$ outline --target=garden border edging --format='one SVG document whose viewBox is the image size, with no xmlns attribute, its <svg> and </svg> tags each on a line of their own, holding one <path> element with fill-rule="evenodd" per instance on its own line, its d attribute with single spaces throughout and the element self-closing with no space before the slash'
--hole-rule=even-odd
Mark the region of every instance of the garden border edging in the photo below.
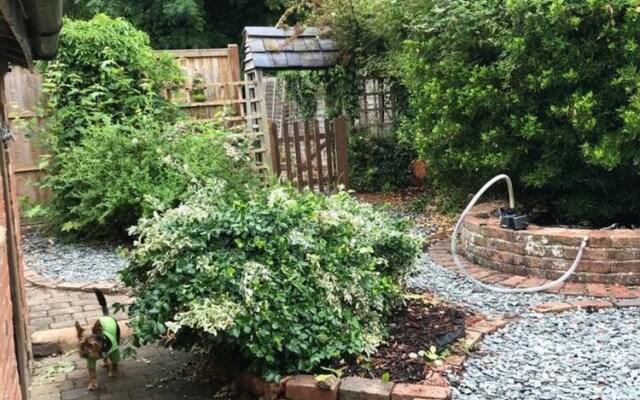
<svg viewBox="0 0 640 400">
<path fill-rule="evenodd" d="M 444 359 L 441 365 L 434 368 L 431 375 L 424 379 L 429 383 L 400 383 L 386 382 L 380 379 L 373 379 L 357 377 L 333 378 L 327 389 L 321 389 L 316 386 L 316 381 L 314 375 L 296 375 L 284 378 L 278 383 L 270 383 L 259 377 L 246 372 L 238 374 L 235 379 L 239 387 L 257 396 L 262 396 L 268 400 L 275 400 L 283 397 L 289 400 L 445 400 L 451 399 L 451 392 L 448 381 L 444 375 L 447 371 L 461 369 L 468 356 L 464 354 L 453 354 Z M 457 340 L 461 343 L 466 343 L 467 348 L 474 349 L 488 335 L 516 320 L 515 318 L 505 318 L 495 317 L 491 319 L 484 318 L 466 328 L 465 336 Z"/>
<path fill-rule="evenodd" d="M 72 283 L 61 280 L 55 280 L 42 275 L 30 268 L 23 261 L 24 267 L 24 277 L 26 281 L 36 286 L 45 288 L 62 290 L 86 292 L 90 292 L 95 288 L 100 290 L 106 294 L 126 294 L 126 289 L 121 284 L 114 282 L 104 282 Z"/>
</svg>

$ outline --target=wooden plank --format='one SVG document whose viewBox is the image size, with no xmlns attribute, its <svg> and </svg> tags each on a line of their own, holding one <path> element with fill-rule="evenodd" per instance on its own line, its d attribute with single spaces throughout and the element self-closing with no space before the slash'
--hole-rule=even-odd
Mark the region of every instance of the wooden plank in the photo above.
<svg viewBox="0 0 640 400">
<path fill-rule="evenodd" d="M 327 162 L 328 184 L 329 190 L 333 190 L 335 187 L 335 180 L 333 162 L 334 159 L 333 132 L 330 125 L 330 121 L 326 118 L 324 121 L 326 139 L 325 144 L 327 151 Z"/>
<path fill-rule="evenodd" d="M 318 135 L 319 139 L 326 139 L 326 134 L 322 133 Z M 279 137 L 278 139 L 279 143 L 284 143 L 284 139 L 283 137 Z M 294 139 L 289 134 L 289 140 L 292 144 Z M 325 146 L 325 142 L 321 142 L 321 147 L 323 150 Z M 315 154 L 315 150 L 312 154 L 312 156 Z M 303 140 L 303 138 L 300 138 L 300 140 Z"/>
<path fill-rule="evenodd" d="M 253 81 L 231 81 L 227 82 L 207 82 L 200 84 L 194 86 L 193 84 L 186 84 L 178 86 L 173 89 L 182 90 L 191 90 L 195 87 L 200 88 L 214 88 L 227 87 L 246 86 L 257 85 L 257 82 Z"/>
<path fill-rule="evenodd" d="M 241 65 L 240 62 L 238 46 L 234 44 L 230 44 L 228 47 L 228 52 L 229 56 L 228 57 L 229 67 L 231 74 L 232 81 L 240 81 L 240 74 L 241 76 L 240 69 Z"/>
<path fill-rule="evenodd" d="M 187 103 L 179 104 L 179 107 L 184 108 L 208 107 L 215 106 L 225 106 L 233 104 L 241 104 L 246 101 L 243 99 L 230 99 L 226 100 L 216 100 L 200 102 L 194 102 L 192 101 Z"/>
<path fill-rule="evenodd" d="M 295 160 L 297 180 L 297 186 L 300 190 L 302 188 L 301 183 L 303 179 L 302 172 L 300 168 L 297 167 L 301 165 L 302 160 L 300 145 L 299 123 L 296 120 L 293 124 L 294 146 L 295 150 L 296 160 Z"/>
<path fill-rule="evenodd" d="M 43 170 L 37 166 L 30 166 L 28 167 L 16 168 L 12 171 L 15 173 L 25 173 L 38 172 L 42 172 Z"/>
<path fill-rule="evenodd" d="M 285 155 L 285 162 L 287 174 L 287 179 L 291 181 L 293 180 L 292 168 L 291 151 L 291 143 L 289 135 L 289 131 L 288 129 L 289 125 L 286 123 L 286 119 L 283 113 L 281 120 L 282 134 L 282 140 L 284 141 Z"/>
<path fill-rule="evenodd" d="M 324 183 L 323 185 L 324 177 L 324 172 L 322 158 L 322 148 L 320 142 L 320 134 L 319 123 L 317 119 L 314 122 L 314 134 L 316 157 L 315 155 L 316 160 L 318 180 L 319 184 L 319 190 L 321 193 L 324 192 Z"/>
<path fill-rule="evenodd" d="M 8 120 L 23 119 L 30 119 L 36 117 L 36 116 L 35 112 L 27 110 L 28 111 L 13 112 L 8 115 Z"/>
<path fill-rule="evenodd" d="M 277 137 L 277 125 L 273 120 L 269 120 L 269 134 L 271 137 L 270 143 L 271 149 L 271 161 L 272 171 L 280 180 L 281 171 L 280 154 Z"/>
<path fill-rule="evenodd" d="M 184 50 L 161 50 L 160 52 L 164 51 L 169 53 L 178 58 L 208 58 L 227 57 L 228 53 L 228 49 L 195 49 L 193 50 L 189 49 Z"/>
<path fill-rule="evenodd" d="M 312 182 L 314 179 L 312 158 L 311 151 L 311 134 L 312 134 L 309 123 L 308 121 L 304 121 L 304 136 L 305 146 L 306 166 L 307 170 L 308 182 Z M 309 190 L 313 191 L 313 187 L 309 186 Z"/>
<path fill-rule="evenodd" d="M 335 141 L 337 168 L 338 182 L 343 185 L 345 189 L 349 188 L 348 146 L 346 127 L 346 121 L 345 117 L 339 117 L 334 120 L 335 134 Z"/>
</svg>

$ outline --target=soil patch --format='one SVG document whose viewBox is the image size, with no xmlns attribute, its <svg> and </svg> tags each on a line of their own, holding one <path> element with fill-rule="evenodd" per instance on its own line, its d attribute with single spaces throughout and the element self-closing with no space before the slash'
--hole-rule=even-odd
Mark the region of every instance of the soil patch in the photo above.
<svg viewBox="0 0 640 400">
<path fill-rule="evenodd" d="M 389 321 L 390 337 L 378 347 L 376 352 L 370 359 L 354 358 L 346 360 L 346 364 L 335 366 L 345 368 L 344 375 L 371 378 L 380 378 L 384 376 L 397 383 L 413 383 L 423 381 L 428 373 L 430 361 L 427 356 L 431 347 L 435 346 L 438 352 L 442 350 L 465 333 L 465 319 L 475 317 L 459 308 L 443 304 L 434 304 L 424 297 L 415 295 L 408 299 L 405 306 L 397 311 Z"/>
</svg>

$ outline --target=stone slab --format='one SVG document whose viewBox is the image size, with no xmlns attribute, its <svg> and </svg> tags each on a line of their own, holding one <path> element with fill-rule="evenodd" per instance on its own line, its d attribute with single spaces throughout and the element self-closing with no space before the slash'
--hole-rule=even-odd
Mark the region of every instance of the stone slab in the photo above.
<svg viewBox="0 0 640 400">
<path fill-rule="evenodd" d="M 322 389 L 317 386 L 317 381 L 313 375 L 295 375 L 288 380 L 286 384 L 286 398 L 290 400 L 337 400 L 338 396 L 338 391 L 340 384 L 340 380 L 332 377 L 326 382 L 329 387 L 328 389 Z"/>
<path fill-rule="evenodd" d="M 392 392 L 392 400 L 447 400 L 451 398 L 451 393 L 449 388 L 437 386 L 432 386 L 413 384 L 396 384 Z"/>
<path fill-rule="evenodd" d="M 355 377 L 349 377 L 342 380 L 339 391 L 339 396 L 340 400 L 389 400 L 391 397 L 391 393 L 394 386 L 394 382 L 386 382 L 379 380 L 370 379 Z"/>
</svg>

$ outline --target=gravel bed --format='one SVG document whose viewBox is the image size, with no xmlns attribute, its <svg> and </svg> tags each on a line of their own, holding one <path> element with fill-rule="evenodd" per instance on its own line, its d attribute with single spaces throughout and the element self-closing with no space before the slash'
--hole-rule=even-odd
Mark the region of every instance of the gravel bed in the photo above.
<svg viewBox="0 0 640 400">
<path fill-rule="evenodd" d="M 71 283 L 114 282 L 118 281 L 117 272 L 125 268 L 128 264 L 127 260 L 117 255 L 116 246 L 111 244 L 101 244 L 89 245 L 73 243 L 64 243 L 51 239 L 36 231 L 32 231 L 23 234 L 22 241 L 23 254 L 26 265 L 45 277 L 57 280 L 58 279 Z"/>
<path fill-rule="evenodd" d="M 427 290 L 451 301 L 465 304 L 474 309 L 493 315 L 517 315 L 519 319 L 497 332 L 486 337 L 480 348 L 466 363 L 464 373 L 451 376 L 454 399 L 475 400 L 498 399 L 525 399 L 540 400 L 573 399 L 640 400 L 640 332 L 640 309 L 611 309 L 590 313 L 584 311 L 559 314 L 539 314 L 528 311 L 530 306 L 543 302 L 566 300 L 567 296 L 548 294 L 498 294 L 480 289 L 454 273 L 435 265 L 426 254 L 420 259 L 417 275 L 409 279 L 409 285 L 415 289 Z M 572 301 L 580 298 L 571 296 Z"/>
<path fill-rule="evenodd" d="M 408 286 L 413 289 L 422 290 L 427 290 L 451 301 L 469 306 L 469 307 L 487 314 L 495 314 L 511 316 L 520 315 L 534 305 L 544 302 L 562 301 L 567 298 L 561 295 L 542 293 L 520 294 L 504 294 L 488 291 L 479 287 L 453 272 L 434 264 L 428 255 L 424 254 L 419 261 L 416 274 L 408 279 Z M 573 296 L 573 300 L 589 299 L 587 297 Z"/>
<path fill-rule="evenodd" d="M 637 351 L 640 346 L 640 309 L 617 310 L 610 309 L 592 313 L 580 312 L 527 316 L 496 333 L 488 336 L 482 344 L 481 351 L 470 358 L 466 365 L 467 372 L 453 377 L 455 399 L 538 399 L 543 400 L 568 399 L 617 399 L 634 400 L 640 398 L 640 355 Z"/>
</svg>

